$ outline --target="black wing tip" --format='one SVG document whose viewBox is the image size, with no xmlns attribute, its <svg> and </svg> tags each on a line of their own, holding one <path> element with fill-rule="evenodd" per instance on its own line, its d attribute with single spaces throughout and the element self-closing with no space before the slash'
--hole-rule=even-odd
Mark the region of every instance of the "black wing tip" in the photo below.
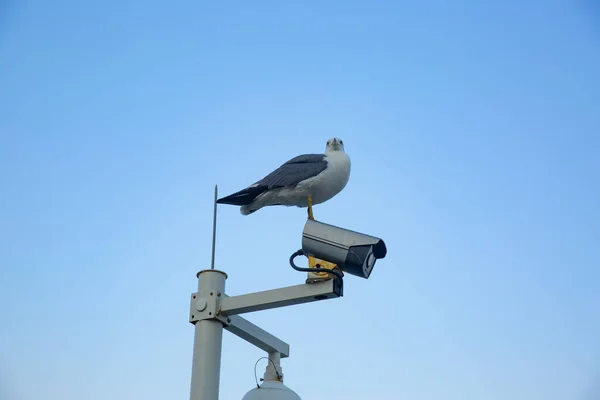
<svg viewBox="0 0 600 400">
<path fill-rule="evenodd" d="M 251 204 L 260 194 L 264 193 L 268 189 L 264 186 L 253 187 L 247 188 L 227 196 L 221 198 L 216 201 L 217 204 L 225 204 L 238 206 L 242 206 Z"/>
<path fill-rule="evenodd" d="M 235 205 L 239 206 L 246 205 L 246 203 L 243 198 L 237 197 L 239 196 L 235 196 L 231 195 L 233 196 L 228 196 L 221 198 L 216 201 L 217 204 L 222 204 Z"/>
</svg>

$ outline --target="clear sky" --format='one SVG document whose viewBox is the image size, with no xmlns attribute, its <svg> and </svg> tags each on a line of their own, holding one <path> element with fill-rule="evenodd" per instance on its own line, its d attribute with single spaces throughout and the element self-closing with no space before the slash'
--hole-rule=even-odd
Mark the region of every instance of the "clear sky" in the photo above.
<svg viewBox="0 0 600 400">
<path fill-rule="evenodd" d="M 344 298 L 253 314 L 246 317 L 291 344 L 291 357 L 283 361 L 285 383 L 305 399 L 592 400 L 600 397 L 600 8 L 590 1 L 416 2 L 394 1 L 259 1 L 215 2 L 183 1 L 2 1 L 0 12 L 0 398 L 12 400 L 189 399 L 193 327 L 188 322 L 189 295 L 196 289 L 195 272 L 210 266 L 213 186 L 218 182 L 221 196 L 242 189 L 298 153 L 324 151 L 327 138 L 342 137 L 353 164 L 349 184 L 341 194 L 315 209 L 316 219 L 384 238 L 389 255 L 378 263 L 370 279 L 346 278 Z M 232 295 L 302 283 L 306 276 L 289 268 L 288 256 L 299 248 L 306 212 L 297 208 L 267 208 L 244 218 L 236 207 L 221 206 L 218 215 L 217 267 L 228 272 L 227 292 Z M 221 400 L 239 399 L 254 386 L 254 364 L 264 353 L 225 331 L 221 379 Z"/>
</svg>

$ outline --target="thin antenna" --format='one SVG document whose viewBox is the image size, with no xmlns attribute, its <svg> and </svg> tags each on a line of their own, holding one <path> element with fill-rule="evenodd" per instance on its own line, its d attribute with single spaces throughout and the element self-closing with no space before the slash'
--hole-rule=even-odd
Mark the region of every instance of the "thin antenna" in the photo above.
<svg viewBox="0 0 600 400">
<path fill-rule="evenodd" d="M 216 230 L 217 208 L 218 188 L 216 184 L 215 186 L 214 193 L 214 199 L 213 220 L 212 246 L 211 269 L 214 269 L 215 256 L 216 234 Z"/>
</svg>

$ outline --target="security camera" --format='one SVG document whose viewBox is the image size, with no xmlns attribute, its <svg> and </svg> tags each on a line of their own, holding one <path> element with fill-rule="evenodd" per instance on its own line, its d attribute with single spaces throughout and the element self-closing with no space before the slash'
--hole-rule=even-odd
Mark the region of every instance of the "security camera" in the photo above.
<svg viewBox="0 0 600 400">
<path fill-rule="evenodd" d="M 338 265 L 343 271 L 353 275 L 368 279 L 377 260 L 385 257 L 387 252 L 386 245 L 382 239 L 310 219 L 308 219 L 303 230 L 302 241 L 302 250 L 306 256 L 312 256 Z"/>
</svg>

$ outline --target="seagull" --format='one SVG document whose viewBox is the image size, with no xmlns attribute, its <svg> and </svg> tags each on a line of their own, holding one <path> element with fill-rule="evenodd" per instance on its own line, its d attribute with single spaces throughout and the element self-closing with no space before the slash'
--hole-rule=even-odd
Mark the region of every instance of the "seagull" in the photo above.
<svg viewBox="0 0 600 400">
<path fill-rule="evenodd" d="M 217 203 L 240 206 L 241 215 L 249 215 L 264 207 L 280 205 L 285 206 L 307 207 L 308 219 L 314 219 L 312 206 L 328 201 L 342 191 L 348 183 L 351 169 L 351 161 L 344 148 L 344 141 L 337 137 L 327 140 L 325 154 L 305 154 L 297 156 L 289 160 L 260 180 L 246 188 L 217 200 Z"/>
</svg>

